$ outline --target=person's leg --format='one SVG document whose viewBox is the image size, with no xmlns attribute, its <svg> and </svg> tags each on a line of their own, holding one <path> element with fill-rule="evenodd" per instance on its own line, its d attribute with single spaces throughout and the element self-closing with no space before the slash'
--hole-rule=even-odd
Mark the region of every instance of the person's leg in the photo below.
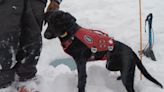
<svg viewBox="0 0 164 92">
<path fill-rule="evenodd" d="M 0 6 L 0 88 L 6 87 L 11 84 L 12 81 L 14 81 L 15 73 L 15 69 L 13 68 L 16 62 L 15 58 L 15 54 L 17 53 L 18 44 L 19 44 L 20 29 L 20 22 L 23 9 L 23 0 L 3 0 L 3 4 L 1 1 Z"/>
<path fill-rule="evenodd" d="M 41 31 L 44 18 L 44 9 L 46 5 L 46 0 L 29 0 L 31 5 L 33 16 L 34 16 L 36 21 L 38 25 L 39 28 L 40 26 L 40 31 Z M 45 2 L 40 2 L 43 1 Z"/>
<path fill-rule="evenodd" d="M 26 0 L 25 5 L 26 5 L 24 13 L 22 19 L 22 30 L 20 39 L 20 43 L 19 50 L 16 57 L 18 61 L 17 65 L 16 66 L 16 70 L 20 81 L 24 81 L 30 79 L 34 77 L 37 71 L 36 66 L 37 63 L 40 55 L 42 44 L 42 39 L 41 35 L 42 25 L 44 10 L 46 3 L 44 3 L 40 0 Z"/>
<path fill-rule="evenodd" d="M 3 35 L 0 35 L 0 88 L 3 87 L 5 87 L 11 84 L 12 81 L 14 81 L 15 71 L 13 68 L 13 66 L 14 66 L 16 62 L 15 57 L 16 51 L 18 44 L 18 40 L 19 34 L 15 32 L 6 32 L 8 33 L 3 33 Z"/>
</svg>

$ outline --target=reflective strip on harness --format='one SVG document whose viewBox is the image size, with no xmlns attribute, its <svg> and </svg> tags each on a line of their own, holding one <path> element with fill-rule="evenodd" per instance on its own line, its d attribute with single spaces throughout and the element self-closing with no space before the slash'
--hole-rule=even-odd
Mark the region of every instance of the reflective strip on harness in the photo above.
<svg viewBox="0 0 164 92">
<path fill-rule="evenodd" d="M 114 47 L 113 39 L 108 36 L 109 35 L 98 30 L 93 30 L 82 28 L 81 28 L 75 33 L 75 37 L 77 38 L 87 46 L 88 48 L 96 50 L 96 52 L 102 51 L 106 51 L 108 50 L 112 51 Z"/>
</svg>

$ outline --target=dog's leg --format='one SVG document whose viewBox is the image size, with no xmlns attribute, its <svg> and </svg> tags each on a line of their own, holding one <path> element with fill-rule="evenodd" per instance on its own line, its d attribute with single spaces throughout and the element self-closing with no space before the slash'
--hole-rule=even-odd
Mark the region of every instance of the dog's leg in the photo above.
<svg viewBox="0 0 164 92">
<path fill-rule="evenodd" d="M 122 65 L 123 63 L 122 68 L 120 72 L 121 72 L 121 79 L 124 85 L 128 92 L 135 92 L 133 87 L 134 83 L 134 79 L 135 65 L 135 61 L 133 59 L 133 55 L 132 57 L 130 53 L 129 56 L 126 57 L 125 55 L 125 59 L 124 57 L 122 63 L 123 61 Z"/>
<path fill-rule="evenodd" d="M 78 92 L 85 92 L 86 78 L 87 78 L 86 69 L 86 60 L 84 59 L 76 59 L 76 61 L 78 72 Z"/>
<path fill-rule="evenodd" d="M 106 68 L 111 71 L 120 71 L 121 67 L 121 60 L 120 57 L 119 59 L 120 55 L 115 53 L 116 52 L 112 52 L 108 51 L 107 53 L 107 57 Z"/>
<path fill-rule="evenodd" d="M 126 71 L 122 71 L 121 76 L 122 81 L 124 85 L 128 92 L 135 92 L 133 87 L 134 83 L 134 71 L 133 73 L 131 72 L 128 73 L 130 74 L 126 73 L 124 72 Z"/>
<path fill-rule="evenodd" d="M 106 68 L 111 71 L 119 71 L 121 69 L 121 65 L 120 60 L 116 59 L 116 57 L 117 59 L 119 55 L 115 54 L 114 52 L 108 51 L 107 54 L 107 59 Z M 121 75 L 117 77 L 117 80 L 121 80 Z"/>
</svg>

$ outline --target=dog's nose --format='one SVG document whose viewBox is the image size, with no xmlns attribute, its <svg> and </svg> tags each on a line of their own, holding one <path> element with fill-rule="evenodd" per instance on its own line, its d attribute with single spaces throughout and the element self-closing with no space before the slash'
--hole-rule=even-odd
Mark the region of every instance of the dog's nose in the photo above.
<svg viewBox="0 0 164 92">
<path fill-rule="evenodd" d="M 52 36 L 50 32 L 45 32 L 44 35 L 45 38 L 50 39 L 52 38 Z"/>
</svg>

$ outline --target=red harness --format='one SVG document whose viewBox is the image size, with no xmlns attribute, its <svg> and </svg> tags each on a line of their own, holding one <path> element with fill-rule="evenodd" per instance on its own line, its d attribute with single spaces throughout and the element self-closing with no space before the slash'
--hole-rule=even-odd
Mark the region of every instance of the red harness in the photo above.
<svg viewBox="0 0 164 92">
<path fill-rule="evenodd" d="M 90 49 L 92 49 L 90 50 L 94 53 L 104 51 L 108 51 L 106 50 L 112 51 L 114 47 L 113 39 L 112 38 L 108 36 L 109 35 L 98 30 L 94 30 L 82 28 L 81 28 L 75 33 L 75 37 L 78 39 Z M 66 51 L 68 47 L 72 44 L 72 39 L 70 39 L 64 42 L 62 42 L 62 45 L 64 49 L 64 51 Z M 103 57 L 102 60 L 103 58 L 103 60 L 107 58 Z"/>
<path fill-rule="evenodd" d="M 77 38 L 82 42 L 89 48 L 92 49 L 92 48 L 96 48 L 97 50 L 97 52 L 104 51 L 106 51 L 110 49 L 113 49 L 114 45 L 113 43 L 113 39 L 108 36 L 109 35 L 98 30 L 93 30 L 82 28 L 81 28 L 76 32 L 75 37 Z"/>
</svg>

